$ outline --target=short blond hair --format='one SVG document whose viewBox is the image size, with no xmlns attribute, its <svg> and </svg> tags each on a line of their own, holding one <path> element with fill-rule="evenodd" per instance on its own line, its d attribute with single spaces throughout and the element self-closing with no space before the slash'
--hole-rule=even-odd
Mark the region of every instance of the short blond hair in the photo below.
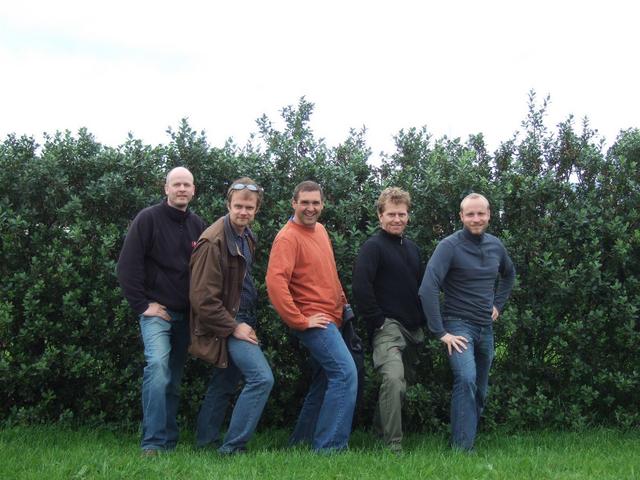
<svg viewBox="0 0 640 480">
<path fill-rule="evenodd" d="M 411 198 L 409 193 L 397 187 L 388 187 L 382 191 L 376 202 L 376 208 L 378 213 L 380 214 L 384 213 L 385 206 L 387 202 L 390 202 L 397 205 L 402 203 L 406 204 L 408 211 L 411 206 Z"/>
</svg>

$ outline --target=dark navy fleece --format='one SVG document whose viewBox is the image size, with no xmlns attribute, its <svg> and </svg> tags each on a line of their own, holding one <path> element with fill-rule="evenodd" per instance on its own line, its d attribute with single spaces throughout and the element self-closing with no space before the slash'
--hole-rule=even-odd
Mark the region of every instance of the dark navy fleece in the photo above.
<svg viewBox="0 0 640 480">
<path fill-rule="evenodd" d="M 130 226 L 121 251 L 117 266 L 117 276 L 125 297 L 135 312 L 140 315 L 147 309 L 150 302 L 157 302 L 174 311 L 186 311 L 189 307 L 189 261 L 194 246 L 206 226 L 202 219 L 188 210 L 184 212 L 168 205 L 166 201 L 144 209 L 138 213 Z"/>
<path fill-rule="evenodd" d="M 515 268 L 502 242 L 494 236 L 487 233 L 475 235 L 463 228 L 442 240 L 438 245 L 429 261 L 420 287 L 419 294 L 430 331 L 439 339 L 446 333 L 443 324 L 442 317 L 453 317 L 465 319 L 483 325 L 492 324 L 493 305 L 501 312 L 515 282 Z M 444 291 L 444 303 L 441 316 L 439 297 L 440 291 Z M 497 289 L 495 283 L 499 274 L 500 279 Z"/>
<path fill-rule="evenodd" d="M 369 332 L 383 325 L 385 317 L 394 318 L 411 331 L 425 324 L 418 297 L 418 287 L 423 271 L 418 247 L 413 241 L 382 231 L 371 237 L 362 245 L 354 267 L 352 286 L 355 303 L 358 313 L 366 320 Z"/>
</svg>

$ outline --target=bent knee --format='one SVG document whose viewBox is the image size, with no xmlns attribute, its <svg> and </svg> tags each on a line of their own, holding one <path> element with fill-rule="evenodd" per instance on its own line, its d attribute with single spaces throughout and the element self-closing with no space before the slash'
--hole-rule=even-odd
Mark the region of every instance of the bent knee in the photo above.
<svg viewBox="0 0 640 480">
<path fill-rule="evenodd" d="M 344 373 L 344 383 L 355 398 L 358 388 L 358 375 L 357 370 L 354 363 L 351 368 L 347 369 Z"/>
<path fill-rule="evenodd" d="M 357 387 L 358 376 L 357 371 L 354 362 L 346 363 L 339 370 L 335 370 L 332 372 L 327 372 L 327 376 L 330 383 L 336 383 L 350 385 L 355 383 Z"/>
<path fill-rule="evenodd" d="M 264 374 L 261 378 L 260 384 L 268 391 L 271 391 L 274 385 L 274 377 L 270 369 L 269 371 Z"/>
<path fill-rule="evenodd" d="M 147 375 L 155 381 L 165 382 L 168 383 L 171 377 L 171 373 L 168 362 L 165 358 L 159 357 L 153 357 L 147 359 L 146 365 L 144 370 Z"/>
<path fill-rule="evenodd" d="M 267 370 L 256 375 L 249 379 L 247 379 L 247 383 L 251 384 L 253 387 L 268 391 L 272 390 L 274 383 L 274 377 L 271 370 Z"/>
<path fill-rule="evenodd" d="M 343 374 L 346 382 L 357 382 L 358 376 L 357 367 L 356 369 L 355 363 L 352 361 L 345 365 L 345 367 L 343 370 Z"/>
<path fill-rule="evenodd" d="M 390 391 L 399 392 L 403 394 L 406 392 L 406 382 L 403 376 L 397 375 L 392 375 L 394 376 L 388 375 L 390 376 L 384 376 L 383 378 L 381 387 Z"/>
</svg>

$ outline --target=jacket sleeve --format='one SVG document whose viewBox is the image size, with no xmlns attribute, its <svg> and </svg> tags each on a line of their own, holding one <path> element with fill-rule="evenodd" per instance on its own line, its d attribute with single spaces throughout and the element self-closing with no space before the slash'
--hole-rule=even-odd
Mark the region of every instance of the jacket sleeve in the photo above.
<svg viewBox="0 0 640 480">
<path fill-rule="evenodd" d="M 125 297 L 133 310 L 139 315 L 145 311 L 153 300 L 147 298 L 145 291 L 145 256 L 152 247 L 153 231 L 153 220 L 151 215 L 146 212 L 137 215 L 132 222 L 126 235 L 116 268 L 117 278 Z"/>
<path fill-rule="evenodd" d="M 372 242 L 368 241 L 363 244 L 357 257 L 355 262 L 352 282 L 352 289 L 355 302 L 358 312 L 370 325 L 372 329 L 380 328 L 384 323 L 384 314 L 377 302 L 374 287 L 374 283 L 376 276 L 380 257 L 378 247 Z"/>
<path fill-rule="evenodd" d="M 419 291 L 419 295 L 424 314 L 427 319 L 427 323 L 430 331 L 439 339 L 447 333 L 444 328 L 440 308 L 440 292 L 445 279 L 449 271 L 453 254 L 453 247 L 449 242 L 441 241 L 436 248 L 427 265 L 425 272 Z"/>
<path fill-rule="evenodd" d="M 266 283 L 268 295 L 271 302 L 277 312 L 285 324 L 294 329 L 299 330 L 306 330 L 309 325 L 307 318 L 305 317 L 295 304 L 289 286 L 295 265 L 296 255 L 296 244 L 280 236 L 280 238 L 275 238 L 270 254 L 266 278 Z"/>
<path fill-rule="evenodd" d="M 212 335 L 222 337 L 226 337 L 232 334 L 236 327 L 236 323 L 233 316 L 228 312 L 222 301 L 223 291 L 223 278 L 220 260 L 220 252 L 218 243 L 200 239 L 192 255 L 190 264 L 191 268 L 191 279 L 189 296 L 196 335 Z"/>
</svg>

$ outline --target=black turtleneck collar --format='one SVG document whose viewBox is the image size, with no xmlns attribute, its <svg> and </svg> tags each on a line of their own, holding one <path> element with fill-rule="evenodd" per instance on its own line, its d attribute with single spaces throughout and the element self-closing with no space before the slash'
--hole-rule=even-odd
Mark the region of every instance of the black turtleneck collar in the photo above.
<svg viewBox="0 0 640 480">
<path fill-rule="evenodd" d="M 180 210 L 169 205 L 166 199 L 162 203 L 164 210 L 171 220 L 182 223 L 188 218 L 191 212 L 188 208 L 184 211 Z"/>
<path fill-rule="evenodd" d="M 476 235 L 470 232 L 467 228 L 463 228 L 463 234 L 464 238 L 474 243 L 478 244 L 482 242 L 484 238 L 484 231 L 481 235 Z"/>
<path fill-rule="evenodd" d="M 392 241 L 399 242 L 397 243 L 402 243 L 403 237 L 403 235 L 400 236 L 392 234 L 383 229 L 380 229 L 380 235 Z"/>
</svg>

